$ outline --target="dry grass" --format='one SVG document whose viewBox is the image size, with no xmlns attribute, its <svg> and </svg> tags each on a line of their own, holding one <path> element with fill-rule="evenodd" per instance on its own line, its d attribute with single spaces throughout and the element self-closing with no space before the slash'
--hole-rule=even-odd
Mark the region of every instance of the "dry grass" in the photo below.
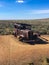
<svg viewBox="0 0 49 65">
<path fill-rule="evenodd" d="M 31 45 L 24 43 L 23 43 L 19 41 L 15 38 L 13 37 L 15 36 L 9 35 L 7 36 L 0 36 L 0 65 L 28 65 L 28 63 L 32 63 L 32 62 L 36 64 L 37 65 L 38 65 L 38 61 L 39 62 L 41 58 L 46 57 L 48 57 L 49 59 L 49 44 L 42 44 L 44 45 L 40 44 Z M 49 36 L 42 36 L 44 37 L 49 40 Z"/>
</svg>

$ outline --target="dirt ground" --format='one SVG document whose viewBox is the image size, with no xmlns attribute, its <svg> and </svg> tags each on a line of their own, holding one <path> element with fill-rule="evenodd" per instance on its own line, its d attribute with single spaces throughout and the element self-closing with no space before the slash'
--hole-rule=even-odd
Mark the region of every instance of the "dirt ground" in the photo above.
<svg viewBox="0 0 49 65">
<path fill-rule="evenodd" d="M 27 43 L 23 43 L 17 40 L 14 36 L 10 35 L 3 35 L 5 36 L 0 36 L 0 65 L 28 65 L 28 63 L 30 63 L 35 62 L 36 64 L 37 65 L 37 63 L 40 59 L 44 57 L 48 57 L 49 59 L 49 42 L 47 43 L 45 45 L 43 41 L 43 44 L 39 43 L 40 44 L 31 45 Z M 42 37 L 47 39 L 49 41 L 49 36 L 42 36 Z"/>
</svg>

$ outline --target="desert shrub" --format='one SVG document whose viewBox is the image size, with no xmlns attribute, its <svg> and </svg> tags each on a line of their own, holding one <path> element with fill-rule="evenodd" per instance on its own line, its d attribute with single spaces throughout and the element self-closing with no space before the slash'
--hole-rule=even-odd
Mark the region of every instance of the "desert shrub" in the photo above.
<svg viewBox="0 0 49 65">
<path fill-rule="evenodd" d="M 49 19 L 48 21 L 46 20 L 3 20 L 5 21 L 0 20 L 0 34 L 12 34 L 14 29 L 14 23 L 25 23 L 33 25 L 32 26 L 32 28 L 30 28 L 34 31 L 37 31 L 41 33 L 42 34 L 49 34 Z"/>
<path fill-rule="evenodd" d="M 34 65 L 34 63 L 29 63 L 29 65 Z"/>
<path fill-rule="evenodd" d="M 40 57 L 39 64 L 40 65 L 49 65 L 49 58 L 43 57 L 41 59 Z"/>
<path fill-rule="evenodd" d="M 46 58 L 47 62 L 48 64 L 49 62 L 49 58 Z"/>
</svg>

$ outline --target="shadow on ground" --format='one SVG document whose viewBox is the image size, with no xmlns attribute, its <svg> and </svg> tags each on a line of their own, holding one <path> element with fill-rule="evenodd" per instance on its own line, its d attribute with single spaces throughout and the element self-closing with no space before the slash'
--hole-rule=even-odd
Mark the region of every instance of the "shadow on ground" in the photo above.
<svg viewBox="0 0 49 65">
<path fill-rule="evenodd" d="M 37 40 L 39 41 L 35 41 L 27 42 L 26 43 L 31 45 L 40 44 L 48 44 L 48 41 L 47 40 L 43 40 L 39 38 Z"/>
</svg>

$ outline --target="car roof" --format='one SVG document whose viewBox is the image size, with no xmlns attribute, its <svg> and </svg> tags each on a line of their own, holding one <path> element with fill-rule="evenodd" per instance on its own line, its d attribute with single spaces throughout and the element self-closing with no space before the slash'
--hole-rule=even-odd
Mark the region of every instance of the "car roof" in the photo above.
<svg viewBox="0 0 49 65">
<path fill-rule="evenodd" d="M 23 26 L 31 26 L 31 24 L 21 23 L 15 23 Z"/>
</svg>

